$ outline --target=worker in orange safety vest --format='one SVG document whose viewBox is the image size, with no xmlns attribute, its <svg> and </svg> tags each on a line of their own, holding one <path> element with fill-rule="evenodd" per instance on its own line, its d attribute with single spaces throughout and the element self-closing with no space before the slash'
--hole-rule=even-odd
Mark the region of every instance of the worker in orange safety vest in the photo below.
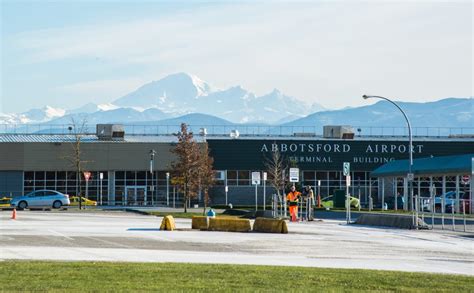
<svg viewBox="0 0 474 293">
<path fill-rule="evenodd" d="M 298 201 L 301 195 L 301 193 L 297 191 L 296 190 L 295 185 L 291 186 L 290 191 L 287 196 L 287 200 L 289 208 L 291 221 L 297 221 L 298 215 Z"/>
</svg>

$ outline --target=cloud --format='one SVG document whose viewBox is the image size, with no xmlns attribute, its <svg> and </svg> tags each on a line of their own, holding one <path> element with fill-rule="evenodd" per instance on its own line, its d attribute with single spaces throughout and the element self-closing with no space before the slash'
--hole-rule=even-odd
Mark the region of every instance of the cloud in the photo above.
<svg viewBox="0 0 474 293">
<path fill-rule="evenodd" d="M 126 71 L 128 66 L 138 67 L 149 76 L 157 76 L 176 71 L 190 71 L 222 87 L 240 84 L 260 94 L 271 91 L 275 87 L 281 88 L 285 93 L 333 107 L 361 104 L 360 95 L 366 91 L 417 100 L 468 94 L 472 86 L 472 4 L 468 2 L 449 3 L 425 2 L 336 2 L 276 3 L 272 2 L 217 5 L 150 19 L 137 19 L 116 23 L 101 22 L 81 26 L 32 31 L 17 35 L 13 42 L 23 51 L 26 62 L 37 63 L 62 62 L 70 60 L 104 60 L 104 66 L 119 67 Z M 109 96 L 139 81 L 132 77 L 123 85 L 112 76 L 108 80 L 87 82 L 64 86 L 58 90 L 92 93 L 97 90 Z"/>
</svg>

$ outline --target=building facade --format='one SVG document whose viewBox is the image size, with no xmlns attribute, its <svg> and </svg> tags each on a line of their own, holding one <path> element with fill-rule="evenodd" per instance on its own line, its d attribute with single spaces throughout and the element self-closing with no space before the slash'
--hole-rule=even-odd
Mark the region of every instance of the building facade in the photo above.
<svg viewBox="0 0 474 293">
<path fill-rule="evenodd" d="M 77 194 L 80 190 L 90 198 L 108 205 L 180 205 L 180 195 L 171 183 L 167 174 L 175 157 L 172 150 L 177 142 L 175 136 L 134 135 L 126 136 L 120 141 L 104 141 L 93 135 L 82 136 L 81 150 L 84 170 L 92 173 L 91 179 L 87 183 L 83 180 L 79 183 L 77 172 L 72 161 L 74 140 L 73 135 L 0 134 L 0 196 L 17 196 L 37 189 L 52 189 L 72 195 Z M 407 137 L 358 137 L 347 139 L 332 139 L 320 137 L 297 137 L 288 135 L 271 137 L 247 136 L 232 138 L 225 136 L 195 136 L 198 143 L 208 142 L 216 172 L 216 185 L 211 191 L 212 204 L 255 205 L 255 187 L 251 183 L 251 172 L 267 170 L 265 163 L 277 150 L 287 160 L 289 165 L 300 168 L 300 185 L 312 185 L 322 197 L 333 194 L 334 190 L 345 188 L 345 178 L 342 173 L 342 164 L 349 161 L 351 168 L 351 194 L 359 196 L 364 204 L 371 195 L 376 201 L 380 198 L 381 188 L 386 189 L 388 185 L 381 185 L 380 180 L 371 176 L 370 172 L 388 162 L 408 158 Z M 433 157 L 474 153 L 474 137 L 452 138 L 419 137 L 413 139 L 413 158 Z M 390 187 L 392 193 L 403 190 L 405 182 L 401 177 Z M 265 190 L 267 204 L 275 190 L 267 180 Z M 263 203 L 263 184 L 257 187 L 259 205 Z M 420 193 L 429 187 L 429 183 L 420 182 Z M 150 154 L 151 149 L 157 153 L 152 163 Z M 447 182 L 448 188 L 456 183 Z M 154 171 L 150 173 L 150 163 Z M 385 195 L 391 194 L 389 189 Z"/>
</svg>

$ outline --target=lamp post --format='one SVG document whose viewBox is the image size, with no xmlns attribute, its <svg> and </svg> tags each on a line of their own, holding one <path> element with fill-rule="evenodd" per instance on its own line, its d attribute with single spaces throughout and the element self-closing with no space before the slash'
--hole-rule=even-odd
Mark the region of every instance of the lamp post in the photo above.
<svg viewBox="0 0 474 293">
<path fill-rule="evenodd" d="M 156 153 L 156 151 L 152 149 L 152 150 L 149 151 L 150 157 L 150 164 L 151 182 L 151 190 L 152 206 L 154 201 L 153 195 L 154 187 L 154 171 L 153 173 L 154 165 L 154 160 Z M 145 201 L 145 206 L 146 204 L 146 199 Z"/>
<path fill-rule="evenodd" d="M 409 183 L 408 187 L 409 189 L 410 201 L 410 205 L 412 212 L 415 211 L 416 215 L 415 214 L 416 219 L 418 218 L 416 205 L 414 208 L 413 201 L 413 181 L 414 177 L 412 172 L 413 162 L 413 156 L 412 135 L 412 131 L 411 124 L 406 114 L 403 110 L 398 104 L 391 100 L 385 97 L 380 96 L 368 95 L 363 95 L 363 99 L 375 98 L 385 100 L 396 106 L 400 110 L 404 117 L 407 123 L 409 135 L 409 151 L 408 149 L 409 157 L 409 162 L 407 178 Z M 415 218 L 413 218 L 413 224 L 417 229 L 417 223 L 415 222 Z"/>
<path fill-rule="evenodd" d="M 168 172 L 166 172 L 167 188 L 167 205 L 169 208 L 169 185 L 170 173 Z"/>
</svg>

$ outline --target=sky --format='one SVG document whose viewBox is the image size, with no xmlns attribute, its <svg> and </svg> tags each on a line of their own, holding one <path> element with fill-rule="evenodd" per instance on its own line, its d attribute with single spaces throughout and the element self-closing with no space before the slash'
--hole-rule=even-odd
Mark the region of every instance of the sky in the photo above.
<svg viewBox="0 0 474 293">
<path fill-rule="evenodd" d="M 284 93 L 302 100 L 318 103 L 332 109 L 368 104 L 360 97 L 364 94 L 382 95 L 396 100 L 418 102 L 439 100 L 448 97 L 473 97 L 473 5 L 471 1 L 257 1 L 223 1 L 217 2 L 189 1 L 43 1 L 0 0 L 1 6 L 0 113 L 18 113 L 47 105 L 68 109 L 77 108 L 89 102 L 109 103 L 147 83 L 177 72 L 188 72 L 219 88 L 239 85 L 261 96 L 277 88 Z"/>
</svg>

